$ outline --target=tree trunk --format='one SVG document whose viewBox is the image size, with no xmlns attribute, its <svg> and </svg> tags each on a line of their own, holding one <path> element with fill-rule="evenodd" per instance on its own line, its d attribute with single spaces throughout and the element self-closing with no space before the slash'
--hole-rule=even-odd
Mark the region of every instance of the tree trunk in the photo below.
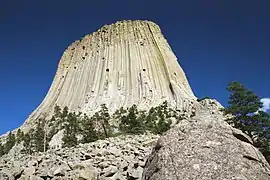
<svg viewBox="0 0 270 180">
<path fill-rule="evenodd" d="M 108 138 L 108 136 L 105 125 L 103 122 L 102 125 L 104 132 L 106 138 Z"/>
</svg>

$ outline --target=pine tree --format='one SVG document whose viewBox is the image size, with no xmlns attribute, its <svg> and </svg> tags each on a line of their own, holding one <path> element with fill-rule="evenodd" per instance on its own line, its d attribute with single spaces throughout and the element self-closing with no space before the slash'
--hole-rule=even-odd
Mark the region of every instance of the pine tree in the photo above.
<svg viewBox="0 0 270 180">
<path fill-rule="evenodd" d="M 267 152 L 269 152 L 270 154 L 270 115 L 263 111 L 258 111 L 254 116 L 257 122 L 258 123 L 254 124 L 255 128 L 254 127 L 255 131 L 253 134 L 254 137 L 255 135 L 254 142 L 256 147 L 258 147 L 263 154 Z"/>
<path fill-rule="evenodd" d="M 102 104 L 101 107 L 101 111 L 100 109 L 99 114 L 100 120 L 99 120 L 102 126 L 104 134 L 106 138 L 109 137 L 109 136 L 111 132 L 110 126 L 109 124 L 110 116 L 108 112 L 108 109 L 105 104 Z"/>
<path fill-rule="evenodd" d="M 72 147 L 77 145 L 78 144 L 77 135 L 79 127 L 78 125 L 77 118 L 76 114 L 74 112 L 72 113 L 68 113 L 67 120 L 67 121 L 65 125 L 64 131 L 64 135 L 62 139 L 63 141 L 63 147 Z"/>
<path fill-rule="evenodd" d="M 66 105 L 63 109 L 62 113 L 60 113 L 60 118 L 63 120 L 68 117 L 69 114 L 69 110 L 67 106 Z"/>
<path fill-rule="evenodd" d="M 92 142 L 98 140 L 98 134 L 95 130 L 94 128 L 93 119 L 88 117 L 85 113 L 82 120 L 82 133 L 83 137 L 82 139 L 82 143 L 87 143 Z"/>
<path fill-rule="evenodd" d="M 54 117 L 57 118 L 61 117 L 61 113 L 62 115 L 61 110 L 61 109 L 57 104 L 54 108 Z"/>
<path fill-rule="evenodd" d="M 155 127 L 155 125 L 158 119 L 157 118 L 156 108 L 152 107 L 153 108 L 149 108 L 151 109 L 149 110 L 145 120 L 145 125 L 147 129 L 148 130 L 152 132 L 154 131 Z"/>
<path fill-rule="evenodd" d="M 7 141 L 4 146 L 4 153 L 7 154 L 12 148 L 16 143 L 16 139 L 14 134 L 11 132 L 9 132 L 7 139 Z"/>
<path fill-rule="evenodd" d="M 3 147 L 2 143 L 0 139 L 0 157 L 4 155 L 4 145 Z"/>
<path fill-rule="evenodd" d="M 167 101 L 165 101 L 165 102 L 156 108 L 157 117 L 158 121 L 157 119 L 156 124 L 154 131 L 154 133 L 161 134 L 164 132 L 165 132 L 169 129 L 172 122 L 171 121 L 169 118 L 170 118 L 170 115 L 169 114 Z"/>
<path fill-rule="evenodd" d="M 229 106 L 223 110 L 225 114 L 229 114 L 233 116 L 226 121 L 233 126 L 241 130 L 253 139 L 255 147 L 256 145 L 262 153 L 265 154 L 270 152 L 270 144 L 269 140 L 270 132 L 270 115 L 260 110 L 262 108 L 262 104 L 259 97 L 253 92 L 249 90 L 241 84 L 237 82 L 233 82 L 229 84 L 227 90 L 231 93 L 228 101 Z M 269 158 L 267 162 L 270 162 Z"/>
<path fill-rule="evenodd" d="M 33 134 L 34 130 L 32 129 L 30 129 L 29 132 L 24 135 L 24 140 L 23 138 L 24 145 L 23 143 L 24 147 L 23 152 L 27 154 L 32 154 L 34 149 L 33 140 Z"/>
<path fill-rule="evenodd" d="M 257 111 L 261 108 L 262 108 L 262 104 L 260 101 L 260 99 L 256 94 L 249 90 L 241 84 L 237 82 L 231 82 L 227 88 L 227 90 L 231 93 L 229 98 L 228 107 L 224 109 L 224 113 L 233 115 L 233 117 L 227 119 L 227 122 L 231 124 L 235 127 L 242 130 L 244 132 L 252 138 L 253 138 L 253 133 L 257 133 L 257 126 L 259 118 L 254 118 Z"/>
<path fill-rule="evenodd" d="M 45 140 L 44 142 L 45 134 L 45 129 L 44 131 L 45 123 L 45 119 L 39 119 L 38 122 L 37 126 L 33 134 L 33 139 L 34 147 L 35 151 L 42 152 L 44 151 L 44 146 Z"/>
<path fill-rule="evenodd" d="M 121 118 L 120 129 L 122 132 L 134 134 L 141 134 L 145 132 L 144 121 L 145 116 L 142 111 L 139 114 L 139 112 L 136 105 L 132 105 L 128 110 L 128 112 L 126 116 L 124 116 Z"/>
<path fill-rule="evenodd" d="M 48 121 L 47 126 L 49 127 L 46 127 L 50 130 L 47 132 L 47 138 L 46 138 L 48 142 L 52 139 L 52 138 L 59 130 L 59 124 L 55 117 L 57 116 L 53 115 L 51 119 Z M 58 119 L 59 121 L 59 118 Z"/>
<path fill-rule="evenodd" d="M 22 142 L 24 138 L 24 132 L 20 130 L 22 129 L 18 129 L 16 135 L 16 143 L 18 144 Z"/>
</svg>

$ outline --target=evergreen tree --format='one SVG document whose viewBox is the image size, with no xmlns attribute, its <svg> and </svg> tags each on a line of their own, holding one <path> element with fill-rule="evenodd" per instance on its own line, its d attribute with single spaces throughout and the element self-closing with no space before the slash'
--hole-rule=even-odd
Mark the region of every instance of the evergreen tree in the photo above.
<svg viewBox="0 0 270 180">
<path fill-rule="evenodd" d="M 66 105 L 63 109 L 62 113 L 60 113 L 60 117 L 62 121 L 63 120 L 64 122 L 65 118 L 67 118 L 69 114 L 69 112 L 68 108 Z"/>
<path fill-rule="evenodd" d="M 54 117 L 57 118 L 61 117 L 61 113 L 62 115 L 61 110 L 61 109 L 57 104 L 54 108 Z"/>
<path fill-rule="evenodd" d="M 101 110 L 99 112 L 99 116 L 100 120 L 99 120 L 102 126 L 104 134 L 106 138 L 109 137 L 109 136 L 111 132 L 110 126 L 109 124 L 110 116 L 108 112 L 108 109 L 105 104 L 102 104 L 101 106 Z"/>
<path fill-rule="evenodd" d="M 260 102 L 260 98 L 254 93 L 246 88 L 241 84 L 237 82 L 231 82 L 227 88 L 227 90 L 231 93 L 229 98 L 228 107 L 224 109 L 224 113 L 233 115 L 233 117 L 226 120 L 235 127 L 242 130 L 244 132 L 252 138 L 253 138 L 253 133 L 257 133 L 258 127 L 257 127 L 259 122 L 257 121 L 261 118 L 254 118 L 257 111 L 261 108 L 262 108 L 262 103 Z"/>
<path fill-rule="evenodd" d="M 56 117 L 54 114 L 50 120 L 49 119 L 48 126 L 49 132 L 47 132 L 47 141 L 49 142 L 56 133 L 60 130 L 59 127 L 59 117 L 58 120 L 54 117 Z"/>
<path fill-rule="evenodd" d="M 150 108 L 150 110 L 149 110 L 145 120 L 145 125 L 147 129 L 148 130 L 152 132 L 154 132 L 156 125 L 157 119 L 158 121 L 156 110 L 156 108 L 152 108 L 154 107 Z"/>
<path fill-rule="evenodd" d="M 87 143 L 92 142 L 98 140 L 98 135 L 94 128 L 93 119 L 88 117 L 85 113 L 82 120 L 82 135 L 83 135 L 82 139 L 82 143 Z"/>
<path fill-rule="evenodd" d="M 4 153 L 7 154 L 12 148 L 16 143 L 16 139 L 14 134 L 11 132 L 9 132 L 7 139 L 7 141 L 4 146 Z"/>
<path fill-rule="evenodd" d="M 169 129 L 172 122 L 171 121 L 169 118 L 171 117 L 170 114 L 168 107 L 167 101 L 165 101 L 165 102 L 156 108 L 156 111 L 157 115 L 156 115 L 158 120 L 154 122 L 156 123 L 155 128 L 153 132 L 157 134 L 162 134 L 162 133 L 167 131 Z"/>
<path fill-rule="evenodd" d="M 35 130 L 31 129 L 30 128 L 29 132 L 24 135 L 24 140 L 23 138 L 24 145 L 23 143 L 24 147 L 23 152 L 27 154 L 32 154 L 33 152 L 34 147 L 33 142 L 33 131 Z"/>
<path fill-rule="evenodd" d="M 116 119 L 121 120 L 121 116 L 122 118 L 127 112 L 123 107 L 119 107 L 121 108 L 117 109 L 113 115 L 113 118 Z"/>
<path fill-rule="evenodd" d="M 255 126 L 255 132 L 253 133 L 255 137 L 254 142 L 256 147 L 260 148 L 259 149 L 263 154 L 268 152 L 269 154 L 270 152 L 270 115 L 263 111 L 257 111 L 259 112 L 255 114 L 254 117 L 256 120 L 257 124 L 253 125 Z"/>
<path fill-rule="evenodd" d="M 67 120 L 66 124 L 65 124 L 63 140 L 63 147 L 72 147 L 77 145 L 78 143 L 77 137 L 79 126 L 78 127 L 77 117 L 75 112 L 71 113 L 68 113 Z"/>
<path fill-rule="evenodd" d="M 24 133 L 20 130 L 22 129 L 18 129 L 16 135 L 16 143 L 18 144 L 22 142 L 24 138 Z"/>
<path fill-rule="evenodd" d="M 141 114 L 139 117 L 139 111 L 138 113 L 137 107 L 135 104 L 128 109 L 128 111 L 127 115 L 122 117 L 121 120 L 120 129 L 122 132 L 134 134 L 140 134 L 145 132 L 144 121 L 143 123 L 143 118 L 145 118 L 145 115 Z"/>
<path fill-rule="evenodd" d="M 34 131 L 33 135 L 33 139 L 34 147 L 35 151 L 42 152 L 44 151 L 44 146 L 45 140 L 44 142 L 45 136 L 45 129 L 44 131 L 45 123 L 45 119 L 39 119 L 38 122 L 36 129 Z"/>
<path fill-rule="evenodd" d="M 233 115 L 232 117 L 227 119 L 227 122 L 233 126 L 241 130 L 253 139 L 255 146 L 259 148 L 260 151 L 264 154 L 270 152 L 270 144 L 269 140 L 270 136 L 270 115 L 260 110 L 262 107 L 262 103 L 260 102 L 260 98 L 256 94 L 249 90 L 241 84 L 237 82 L 231 82 L 228 87 L 227 90 L 231 93 L 229 99 L 229 106 L 223 110 L 225 114 Z M 267 162 L 270 162 L 269 158 Z"/>
<path fill-rule="evenodd" d="M 2 143 L 0 139 L 0 157 L 4 155 L 4 145 L 3 147 Z"/>
</svg>

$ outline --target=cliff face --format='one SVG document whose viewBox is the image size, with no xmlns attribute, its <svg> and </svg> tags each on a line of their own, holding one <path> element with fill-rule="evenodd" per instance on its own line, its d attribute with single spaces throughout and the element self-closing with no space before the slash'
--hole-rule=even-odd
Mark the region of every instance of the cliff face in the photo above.
<svg viewBox="0 0 270 180">
<path fill-rule="evenodd" d="M 122 106 L 127 107 L 135 104 L 141 109 L 147 109 L 157 105 L 167 100 L 170 105 L 182 110 L 190 109 L 193 105 L 196 98 L 191 89 L 185 75 L 169 45 L 163 36 L 160 29 L 155 23 L 148 21 L 137 21 L 121 21 L 111 25 L 105 25 L 96 32 L 86 36 L 70 45 L 64 53 L 59 63 L 58 69 L 55 76 L 52 84 L 44 100 L 30 116 L 28 121 L 35 120 L 42 113 L 51 111 L 55 105 L 59 105 L 60 107 L 67 106 L 72 110 L 79 110 L 85 113 L 90 113 L 98 109 L 101 104 L 105 103 L 112 112 Z"/>
<path fill-rule="evenodd" d="M 0 158 L 0 179 L 83 179 L 87 180 L 100 179 L 176 180 L 203 179 L 207 180 L 218 179 L 268 180 L 270 176 L 270 168 L 263 156 L 252 144 L 251 140 L 239 130 L 233 128 L 224 121 L 224 115 L 219 109 L 223 107 L 215 100 L 207 99 L 197 102 L 184 73 L 170 47 L 156 24 L 148 21 L 123 21 L 104 26 L 95 33 L 85 36 L 82 40 L 74 42 L 64 53 L 60 61 L 59 66 L 52 84 L 46 97 L 36 110 L 32 113 L 22 128 L 33 128 L 38 117 L 46 113 L 50 114 L 56 105 L 62 106 L 68 106 L 71 111 L 79 111 L 89 114 L 99 109 L 100 105 L 105 103 L 111 112 L 121 107 L 126 107 L 136 104 L 139 109 L 147 109 L 160 104 L 166 100 L 170 106 L 183 112 L 180 120 L 175 123 L 173 128 L 168 131 L 157 141 L 158 136 L 150 133 L 132 136 L 124 135 L 90 143 L 82 144 L 69 148 L 61 148 L 63 130 L 58 131 L 49 143 L 51 148 L 43 153 L 25 154 L 21 152 L 23 143 L 17 144 L 6 154 Z"/>
</svg>

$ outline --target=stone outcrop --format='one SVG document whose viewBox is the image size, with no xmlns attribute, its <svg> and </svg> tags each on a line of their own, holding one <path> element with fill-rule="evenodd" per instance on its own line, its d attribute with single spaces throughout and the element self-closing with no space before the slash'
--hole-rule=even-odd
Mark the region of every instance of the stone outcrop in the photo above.
<svg viewBox="0 0 270 180">
<path fill-rule="evenodd" d="M 183 120 L 174 128 L 170 130 L 162 137 L 158 141 L 147 161 L 142 180 L 203 180 L 222 180 L 226 179 L 235 180 L 270 180 L 270 167 L 269 165 L 261 153 L 251 144 L 252 142 L 242 131 L 235 129 L 228 125 L 223 119 L 224 117 L 218 113 L 212 113 L 208 110 L 203 110 L 190 120 Z"/>
<path fill-rule="evenodd" d="M 95 32 L 70 45 L 63 55 L 59 63 L 58 68 L 51 86 L 44 100 L 29 117 L 21 128 L 25 132 L 35 127 L 37 118 L 44 116 L 48 120 L 56 104 L 61 107 L 68 106 L 70 111 L 80 111 L 89 115 L 98 110 L 101 104 L 106 104 L 111 113 L 122 107 L 126 108 L 134 104 L 141 110 L 146 110 L 167 101 L 169 106 L 182 115 L 183 120 L 178 119 L 173 122 L 174 127 L 158 140 L 158 136 L 153 134 L 137 135 L 123 135 L 76 146 L 71 148 L 61 148 L 63 129 L 58 131 L 49 142 L 51 149 L 44 153 L 37 153 L 30 155 L 19 153 L 22 148 L 22 143 L 14 146 L 8 153 L 0 158 L 0 179 L 37 180 L 48 179 L 52 180 L 67 179 L 96 180 L 187 180 L 230 180 L 270 180 L 270 167 L 262 155 L 252 144 L 252 140 L 240 131 L 229 126 L 224 120 L 224 115 L 218 110 L 223 107 L 216 101 L 211 99 L 197 100 L 192 91 L 185 75 L 169 45 L 163 36 L 160 29 L 155 23 L 148 21 L 120 21 L 113 24 L 104 26 Z M 45 129 L 49 132 L 47 125 Z M 5 137 L 1 137 L 5 141 Z"/>
<path fill-rule="evenodd" d="M 151 107 L 156 106 L 167 100 L 170 105 L 180 110 L 188 110 L 193 104 L 196 99 L 190 87 L 185 75 L 169 45 L 163 36 L 159 27 L 154 22 L 138 20 L 136 21 L 120 21 L 110 25 L 105 25 L 97 31 L 71 44 L 63 54 L 59 63 L 58 68 L 51 86 L 44 100 L 30 116 L 26 122 L 30 122 L 35 120 L 43 113 L 52 111 L 55 105 L 62 107 L 67 106 L 72 110 L 89 114 L 99 108 L 101 104 L 105 103 L 112 112 L 121 107 L 128 107 L 135 104 L 141 109 L 147 109 Z"/>
<path fill-rule="evenodd" d="M 31 155 L 19 154 L 12 154 L 4 155 L 0 160 L 0 179 L 3 180 L 9 179 L 28 180 L 32 179 L 34 180 L 51 179 L 49 180 L 70 179 L 97 180 L 115 180 L 140 179 L 145 165 L 146 158 L 151 152 L 152 147 L 154 146 L 159 136 L 150 134 L 147 135 L 121 136 L 104 140 L 100 140 L 89 144 L 81 144 L 76 147 L 70 148 L 63 148 L 50 150 L 45 153 L 40 153 Z"/>
</svg>

